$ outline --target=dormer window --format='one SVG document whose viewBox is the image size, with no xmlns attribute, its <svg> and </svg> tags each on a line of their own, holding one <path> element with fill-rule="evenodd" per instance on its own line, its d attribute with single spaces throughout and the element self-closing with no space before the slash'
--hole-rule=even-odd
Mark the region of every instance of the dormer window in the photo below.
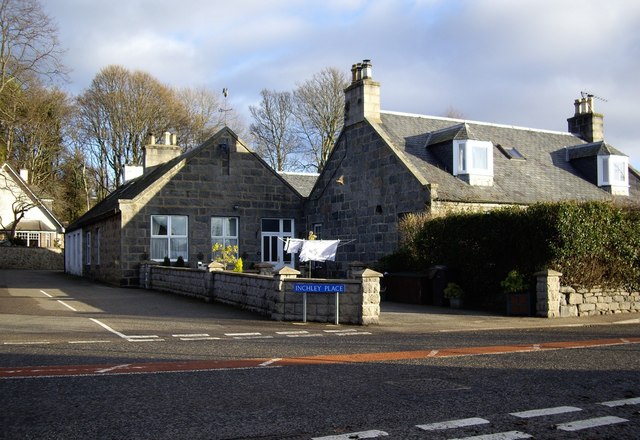
<svg viewBox="0 0 640 440">
<path fill-rule="evenodd" d="M 471 185 L 484 186 L 493 186 L 493 146 L 492 142 L 473 140 L 468 139 L 466 140 L 453 140 L 453 158 L 454 165 L 452 173 Z"/>
<path fill-rule="evenodd" d="M 598 186 L 608 188 L 613 195 L 624 195 L 628 196 L 629 192 L 628 163 L 628 158 L 624 156 L 614 155 L 597 155 L 598 163 Z"/>
</svg>

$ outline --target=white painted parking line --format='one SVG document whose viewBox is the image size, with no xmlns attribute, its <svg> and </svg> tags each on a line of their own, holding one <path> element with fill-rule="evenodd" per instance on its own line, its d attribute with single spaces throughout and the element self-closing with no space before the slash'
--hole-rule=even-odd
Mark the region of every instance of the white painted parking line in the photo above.
<svg viewBox="0 0 640 440">
<path fill-rule="evenodd" d="M 209 334 L 201 333 L 199 334 L 173 334 L 172 337 L 183 338 L 190 338 L 203 337 L 207 337 L 211 336 Z"/>
<path fill-rule="evenodd" d="M 515 440 L 522 439 L 533 438 L 533 436 L 519 431 L 508 431 L 510 432 L 505 432 L 490 434 L 475 436 L 452 439 L 453 440 Z"/>
<path fill-rule="evenodd" d="M 614 424 L 628 422 L 628 420 L 619 417 L 611 416 L 607 416 L 603 417 L 589 419 L 570 422 L 556 425 L 557 429 L 565 431 L 575 431 Z"/>
<path fill-rule="evenodd" d="M 262 334 L 258 332 L 250 332 L 248 333 L 225 333 L 225 336 L 233 337 L 252 336 L 258 336 Z"/>
<path fill-rule="evenodd" d="M 143 338 L 138 338 L 134 339 L 126 339 L 130 342 L 158 342 L 165 341 L 165 339 L 159 338 L 151 338 L 147 339 Z"/>
<path fill-rule="evenodd" d="M 344 332 L 346 333 L 337 333 L 334 335 L 339 336 L 356 336 L 365 335 L 369 335 L 372 333 L 368 332 L 352 332 L 354 333 L 348 332 Z"/>
<path fill-rule="evenodd" d="M 263 335 L 260 335 L 256 336 L 236 336 L 232 338 L 234 339 L 272 339 L 275 337 L 271 336 Z"/>
<path fill-rule="evenodd" d="M 428 431 L 449 429 L 456 428 L 473 426 L 490 423 L 488 420 L 480 418 L 468 418 L 464 419 L 460 419 L 421 425 L 416 425 L 417 428 Z"/>
<path fill-rule="evenodd" d="M 320 334 L 292 334 L 288 335 L 285 335 L 290 338 L 307 337 L 324 337 L 324 335 Z"/>
<path fill-rule="evenodd" d="M 295 335 L 308 334 L 309 332 L 305 330 L 300 330 L 298 331 L 282 331 L 276 332 L 276 334 L 283 335 Z"/>
<path fill-rule="evenodd" d="M 640 397 L 636 398 L 632 398 L 613 401 L 603 402 L 599 404 L 610 407 L 615 407 L 627 405 L 633 405 L 640 404 Z"/>
<path fill-rule="evenodd" d="M 571 412 L 583 411 L 579 408 L 570 406 L 560 406 L 562 407 L 545 408 L 519 412 L 510 413 L 510 415 L 521 418 L 531 418 L 545 416 L 568 413 Z"/>
<path fill-rule="evenodd" d="M 386 432 L 377 430 L 370 430 L 368 431 L 364 431 L 345 434 L 317 437 L 312 438 L 312 440 L 341 440 L 360 439 L 364 439 L 381 437 L 390 435 Z"/>
</svg>

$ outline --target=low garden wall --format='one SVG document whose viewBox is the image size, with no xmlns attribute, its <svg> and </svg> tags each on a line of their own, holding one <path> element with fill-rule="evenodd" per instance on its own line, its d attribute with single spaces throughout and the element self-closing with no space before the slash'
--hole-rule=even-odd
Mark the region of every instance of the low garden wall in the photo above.
<svg viewBox="0 0 640 440">
<path fill-rule="evenodd" d="M 552 270 L 536 273 L 537 281 L 536 285 L 537 295 L 536 311 L 538 316 L 553 318 L 558 317 L 571 317 L 625 313 L 640 312 L 640 292 L 631 292 L 620 289 L 610 289 L 596 288 L 586 289 L 560 285 L 562 273 Z"/>
<path fill-rule="evenodd" d="M 12 246 L 2 246 L 0 249 L 0 269 L 42 270 L 64 270 L 64 258 L 62 249 L 52 249 L 32 247 Z"/>
<path fill-rule="evenodd" d="M 336 312 L 336 293 L 338 297 L 338 309 L 339 323 L 368 325 L 378 323 L 380 311 L 380 273 L 365 268 L 359 264 L 352 265 L 349 278 L 336 280 L 299 278 L 300 271 L 285 267 L 273 273 L 273 265 L 262 265 L 261 274 L 227 272 L 213 262 L 207 270 L 161 266 L 152 262 L 142 262 L 140 269 L 141 287 L 200 298 L 206 301 L 216 301 L 237 306 L 249 310 L 258 312 L 275 320 L 292 321 L 304 321 L 306 312 L 306 320 L 316 322 L 335 322 Z"/>
</svg>

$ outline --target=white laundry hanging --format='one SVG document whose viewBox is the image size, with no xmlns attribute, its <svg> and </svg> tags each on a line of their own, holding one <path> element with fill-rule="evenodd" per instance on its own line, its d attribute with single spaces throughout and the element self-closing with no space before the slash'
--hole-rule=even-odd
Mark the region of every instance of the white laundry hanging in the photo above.
<svg viewBox="0 0 640 440">
<path fill-rule="evenodd" d="M 305 240 L 301 239 L 293 238 L 288 238 L 285 243 L 285 252 L 290 253 L 298 253 L 302 248 L 303 244 Z"/>
<path fill-rule="evenodd" d="M 334 261 L 338 245 L 341 240 L 304 240 L 301 248 L 299 257 L 301 262 L 312 261 Z"/>
</svg>

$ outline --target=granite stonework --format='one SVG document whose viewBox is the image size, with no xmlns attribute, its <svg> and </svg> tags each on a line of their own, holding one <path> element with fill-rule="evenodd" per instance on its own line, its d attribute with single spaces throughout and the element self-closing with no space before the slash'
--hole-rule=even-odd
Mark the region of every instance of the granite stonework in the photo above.
<svg viewBox="0 0 640 440">
<path fill-rule="evenodd" d="M 537 280 L 536 286 L 537 292 L 536 315 L 549 318 L 568 317 L 573 317 L 627 313 L 640 313 L 640 292 L 621 289 L 605 289 L 598 287 L 588 289 L 561 285 L 561 273 L 551 270 L 547 270 L 536 274 Z"/>
<path fill-rule="evenodd" d="M 25 247 L 18 246 L 14 247 L 6 247 L 2 246 L 0 249 L 0 269 L 37 270 L 64 270 L 64 265 L 63 250 L 56 248 L 47 248 Z"/>
<path fill-rule="evenodd" d="M 220 266 L 210 265 L 209 270 L 203 270 L 162 266 L 154 262 L 145 261 L 140 264 L 140 279 L 141 287 L 199 298 L 208 302 L 215 301 L 232 305 L 260 313 L 274 320 L 285 321 L 303 321 L 303 294 L 295 291 L 295 284 L 303 282 L 315 285 L 332 285 L 339 284 L 344 286 L 344 292 L 339 293 L 339 323 L 366 325 L 379 323 L 380 307 L 380 273 L 368 269 L 354 270 L 350 273 L 350 278 L 337 280 L 300 278 L 297 270 L 285 267 L 268 275 L 240 273 L 223 270 Z M 306 320 L 312 322 L 335 322 L 335 293 L 330 293 L 307 293 Z"/>
</svg>

